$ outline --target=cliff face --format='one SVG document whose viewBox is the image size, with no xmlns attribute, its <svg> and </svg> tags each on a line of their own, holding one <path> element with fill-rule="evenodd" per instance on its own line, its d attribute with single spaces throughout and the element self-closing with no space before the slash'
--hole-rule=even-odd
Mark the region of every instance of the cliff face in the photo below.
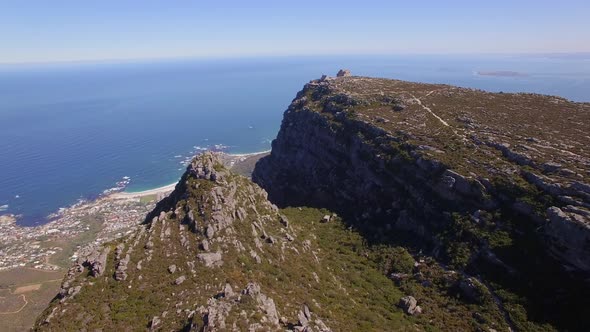
<svg viewBox="0 0 590 332">
<path fill-rule="evenodd" d="M 562 304 L 573 305 L 587 304 L 588 285 L 580 280 L 590 276 L 590 137 L 587 126 L 590 121 L 590 105 L 570 102 L 556 97 L 527 94 L 497 94 L 443 85 L 419 84 L 392 80 L 355 77 L 324 78 L 306 84 L 285 112 L 279 134 L 272 144 L 272 153 L 257 164 L 252 179 L 268 191 L 270 200 L 281 206 L 309 205 L 327 207 L 349 216 L 368 239 L 380 243 L 395 243 L 403 233 L 411 242 L 454 267 L 470 273 L 480 274 L 500 289 L 517 289 L 516 293 L 527 298 L 526 307 L 530 315 L 563 322 L 568 313 L 560 312 L 546 303 L 546 296 L 558 296 Z M 563 282 L 570 279 L 575 286 L 564 286 Z M 541 296 L 537 289 L 545 289 Z"/>
</svg>

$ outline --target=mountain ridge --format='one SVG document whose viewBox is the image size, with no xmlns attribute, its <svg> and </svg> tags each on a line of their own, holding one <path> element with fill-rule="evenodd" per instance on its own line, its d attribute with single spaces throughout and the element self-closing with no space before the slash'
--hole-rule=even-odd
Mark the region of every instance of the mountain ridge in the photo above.
<svg viewBox="0 0 590 332">
<path fill-rule="evenodd" d="M 280 206 L 303 205 L 327 207 L 350 217 L 370 242 L 390 244 L 411 242 L 416 248 L 468 274 L 480 275 L 503 294 L 518 328 L 526 331 L 528 313 L 532 319 L 560 324 L 576 329 L 575 313 L 555 310 L 555 306 L 542 298 L 546 295 L 560 300 L 562 305 L 582 309 L 588 291 L 590 235 L 590 152 L 586 147 L 590 145 L 586 124 L 590 122 L 590 104 L 570 102 L 562 98 L 532 94 L 502 94 L 449 86 L 343 75 L 335 78 L 324 77 L 306 84 L 285 112 L 281 128 L 269 156 L 260 160 L 253 174 L 253 180 L 267 190 L 271 200 Z M 526 301 L 515 300 L 513 289 Z M 534 255 L 537 261 L 531 261 L 527 255 Z M 573 283 L 563 288 L 564 280 Z M 542 288 L 547 294 L 536 294 Z"/>
<path fill-rule="evenodd" d="M 584 330 L 589 323 L 578 318 L 588 313 L 588 244 L 587 213 L 590 194 L 588 190 L 590 136 L 584 135 L 584 123 L 590 122 L 590 104 L 571 103 L 561 98 L 528 94 L 497 94 L 448 86 L 351 76 L 343 69 L 335 79 L 326 76 L 305 85 L 288 108 L 270 154 L 255 164 L 253 182 L 224 168 L 217 154 L 206 152 L 194 158 L 172 193 L 157 204 L 137 233 L 82 254 L 62 284 L 62 290 L 38 320 L 35 330 L 236 330 L 347 331 L 360 330 L 391 331 L 423 330 L 524 331 Z M 554 132 L 542 122 L 552 121 Z M 515 121 L 506 123 L 511 113 Z"/>
</svg>

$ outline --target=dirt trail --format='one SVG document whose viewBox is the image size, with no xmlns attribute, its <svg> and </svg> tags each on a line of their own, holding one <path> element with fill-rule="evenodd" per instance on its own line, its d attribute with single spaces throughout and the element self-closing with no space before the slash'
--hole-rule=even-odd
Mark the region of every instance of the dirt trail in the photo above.
<svg viewBox="0 0 590 332">
<path fill-rule="evenodd" d="M 21 311 L 27 306 L 28 302 L 24 294 L 21 294 L 23 302 L 25 303 L 17 310 L 16 311 L 0 312 L 0 315 L 6 315 L 19 313 Z"/>
<path fill-rule="evenodd" d="M 413 95 L 411 95 L 412 97 L 421 107 L 432 115 L 445 126 L 450 127 L 449 124 L 436 114 L 428 107 L 422 104 L 422 101 L 418 98 Z M 425 95 L 427 96 L 434 91 L 430 91 L 429 94 Z"/>
</svg>

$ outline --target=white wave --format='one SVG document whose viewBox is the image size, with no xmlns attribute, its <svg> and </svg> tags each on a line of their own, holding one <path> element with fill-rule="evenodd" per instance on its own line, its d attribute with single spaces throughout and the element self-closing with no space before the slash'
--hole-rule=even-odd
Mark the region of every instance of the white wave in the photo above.
<svg viewBox="0 0 590 332">
<path fill-rule="evenodd" d="M 6 211 L 9 207 L 9 205 L 7 204 L 5 205 L 1 205 L 0 207 L 0 211 Z"/>
</svg>

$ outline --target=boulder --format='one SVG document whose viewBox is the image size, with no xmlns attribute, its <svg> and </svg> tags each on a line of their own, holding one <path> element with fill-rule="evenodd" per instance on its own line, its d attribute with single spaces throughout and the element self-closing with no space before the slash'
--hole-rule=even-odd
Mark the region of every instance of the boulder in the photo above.
<svg viewBox="0 0 590 332">
<path fill-rule="evenodd" d="M 407 314 L 412 315 L 416 315 L 421 313 L 422 311 L 421 307 L 417 305 L 417 301 L 414 297 L 410 296 L 406 296 L 401 298 L 398 304 L 398 306 L 404 310 Z"/>
<path fill-rule="evenodd" d="M 307 305 L 304 305 L 302 309 L 298 312 L 298 316 L 299 325 L 303 327 L 304 327 L 308 326 L 311 320 L 311 314 L 309 309 Z"/>
<path fill-rule="evenodd" d="M 217 252 L 213 253 L 201 253 L 197 255 L 197 258 L 202 261 L 203 264 L 207 267 L 221 266 L 223 264 L 221 252 Z"/>
<path fill-rule="evenodd" d="M 230 297 L 234 296 L 234 293 L 232 288 L 230 284 L 228 283 L 225 284 L 223 291 L 223 296 L 226 297 Z"/>
<path fill-rule="evenodd" d="M 205 251 L 209 251 L 210 247 L 209 242 L 207 239 L 204 239 L 201 243 L 201 249 Z"/>
<path fill-rule="evenodd" d="M 179 285 L 183 283 L 186 279 L 186 276 L 181 276 L 177 278 L 176 278 L 174 282 L 175 285 Z"/>
</svg>

